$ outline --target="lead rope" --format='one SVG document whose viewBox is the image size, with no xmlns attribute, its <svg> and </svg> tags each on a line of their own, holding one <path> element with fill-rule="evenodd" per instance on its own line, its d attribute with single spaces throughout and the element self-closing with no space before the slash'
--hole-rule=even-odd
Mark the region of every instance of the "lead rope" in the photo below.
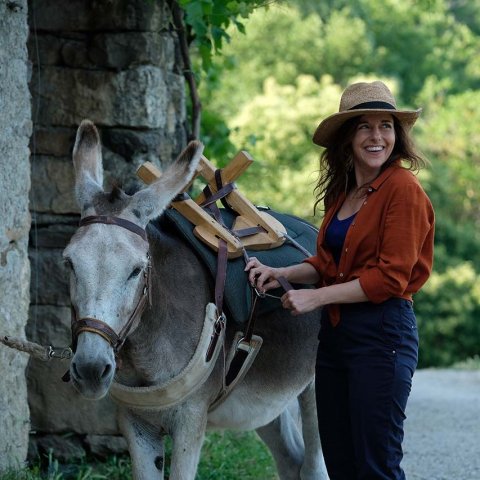
<svg viewBox="0 0 480 480">
<path fill-rule="evenodd" d="M 30 341 L 18 337 L 4 336 L 0 338 L 0 343 L 1 343 L 13 349 L 24 352 L 36 359 L 43 361 L 48 361 L 52 359 L 71 359 L 74 353 L 70 347 L 65 347 L 43 346 L 35 342 Z"/>
</svg>

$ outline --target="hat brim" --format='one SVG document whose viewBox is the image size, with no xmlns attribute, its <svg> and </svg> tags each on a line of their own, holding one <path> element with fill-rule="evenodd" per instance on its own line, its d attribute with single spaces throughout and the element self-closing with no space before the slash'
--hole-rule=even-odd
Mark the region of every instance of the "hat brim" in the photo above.
<svg viewBox="0 0 480 480">
<path fill-rule="evenodd" d="M 345 121 L 351 118 L 367 114 L 384 112 L 395 116 L 402 124 L 407 131 L 412 128 L 412 127 L 420 115 L 422 108 L 415 110 L 403 110 L 381 109 L 358 109 L 339 112 L 332 115 L 323 120 L 318 126 L 314 134 L 312 139 L 314 143 L 323 147 L 329 147 L 331 141 L 335 133 Z"/>
</svg>

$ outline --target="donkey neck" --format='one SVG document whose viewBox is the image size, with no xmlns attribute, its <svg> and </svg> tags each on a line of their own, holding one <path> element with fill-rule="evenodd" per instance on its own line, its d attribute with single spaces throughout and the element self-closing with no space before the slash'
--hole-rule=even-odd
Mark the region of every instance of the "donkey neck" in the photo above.
<svg viewBox="0 0 480 480">
<path fill-rule="evenodd" d="M 184 242 L 165 233 L 149 228 L 149 240 L 153 266 L 152 277 L 152 305 L 143 315 L 140 325 L 131 336 L 125 350 L 125 364 L 130 366 L 125 372 L 120 371 L 118 379 L 124 383 L 137 386 L 158 384 L 167 380 L 180 373 L 192 357 L 199 340 L 204 321 L 206 304 L 212 299 L 208 273 L 193 252 Z"/>
</svg>

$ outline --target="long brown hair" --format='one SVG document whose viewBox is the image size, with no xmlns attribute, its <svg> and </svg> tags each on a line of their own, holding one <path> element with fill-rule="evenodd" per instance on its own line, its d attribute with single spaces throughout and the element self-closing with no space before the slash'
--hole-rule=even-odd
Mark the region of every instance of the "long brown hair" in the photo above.
<svg viewBox="0 0 480 480">
<path fill-rule="evenodd" d="M 320 159 L 319 179 L 314 190 L 316 200 L 314 206 L 314 214 L 319 203 L 323 202 L 325 211 L 335 203 L 340 194 L 349 192 L 352 188 L 356 188 L 356 180 L 353 165 L 353 155 L 352 142 L 361 116 L 357 116 L 346 121 L 337 131 L 329 147 L 322 152 Z M 416 172 L 427 165 L 427 161 L 418 153 L 409 134 L 394 115 L 393 120 L 395 132 L 395 142 L 393 150 L 387 161 L 382 165 L 380 173 L 401 159 L 407 169 Z"/>
</svg>

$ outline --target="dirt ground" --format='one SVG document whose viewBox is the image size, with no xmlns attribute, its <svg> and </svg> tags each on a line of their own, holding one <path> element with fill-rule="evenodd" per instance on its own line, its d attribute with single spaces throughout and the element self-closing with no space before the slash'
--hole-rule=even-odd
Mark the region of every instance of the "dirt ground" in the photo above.
<svg viewBox="0 0 480 480">
<path fill-rule="evenodd" d="M 405 425 L 404 456 L 403 466 L 408 480 L 480 480 L 480 371 L 424 369 L 416 372 L 407 411 L 407 419 Z"/>
</svg>

